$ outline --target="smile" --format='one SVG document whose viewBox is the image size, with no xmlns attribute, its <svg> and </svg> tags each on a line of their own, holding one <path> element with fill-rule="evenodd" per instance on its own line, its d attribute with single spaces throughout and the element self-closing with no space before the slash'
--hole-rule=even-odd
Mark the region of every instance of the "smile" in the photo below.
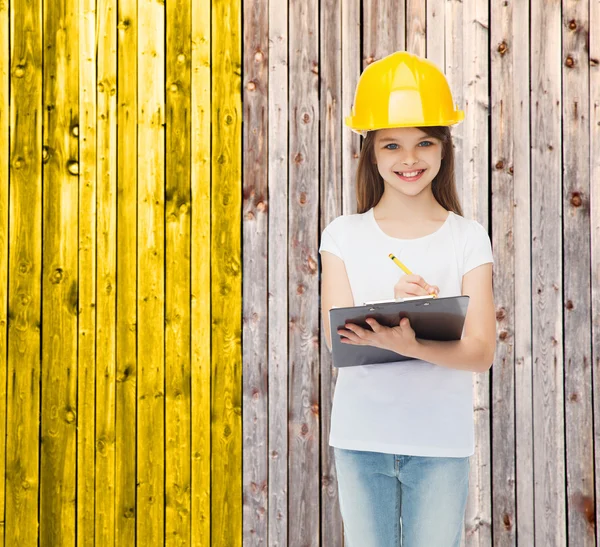
<svg viewBox="0 0 600 547">
<path fill-rule="evenodd" d="M 421 177 L 425 170 L 426 169 L 421 169 L 423 170 L 408 171 L 400 172 L 395 172 L 395 173 L 400 179 L 408 182 L 412 182 L 417 180 Z"/>
</svg>

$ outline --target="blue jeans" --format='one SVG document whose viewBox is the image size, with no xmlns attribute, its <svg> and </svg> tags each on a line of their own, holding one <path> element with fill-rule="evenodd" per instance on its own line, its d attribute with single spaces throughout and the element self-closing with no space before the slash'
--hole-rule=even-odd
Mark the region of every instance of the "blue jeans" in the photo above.
<svg viewBox="0 0 600 547">
<path fill-rule="evenodd" d="M 458 547 L 462 535 L 469 480 L 469 458 L 408 456 L 344 449 L 334 447 L 341 513 L 344 524 L 345 547 Z"/>
</svg>

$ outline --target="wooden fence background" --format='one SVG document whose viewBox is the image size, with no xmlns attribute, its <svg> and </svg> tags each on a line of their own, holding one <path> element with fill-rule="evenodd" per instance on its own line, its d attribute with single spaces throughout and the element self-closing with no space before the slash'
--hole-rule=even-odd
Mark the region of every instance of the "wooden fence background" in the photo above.
<svg viewBox="0 0 600 547">
<path fill-rule="evenodd" d="M 477 449 L 473 462 L 463 544 L 470 546 L 591 546 L 599 543 L 600 406 L 600 0 L 491 1 L 485 0 L 289 0 L 168 0 L 0 0 L 0 419 L 0 467 L 5 472 L 0 494 L 0 545 L 216 545 L 343 545 L 334 463 L 327 442 L 335 373 L 320 330 L 318 241 L 321 229 L 338 215 L 355 211 L 353 182 L 360 140 L 343 126 L 360 71 L 371 62 L 401 48 L 429 57 L 445 70 L 467 119 L 454 129 L 460 191 L 465 214 L 490 228 L 496 260 L 494 279 L 499 343 L 492 372 L 474 376 Z"/>
</svg>

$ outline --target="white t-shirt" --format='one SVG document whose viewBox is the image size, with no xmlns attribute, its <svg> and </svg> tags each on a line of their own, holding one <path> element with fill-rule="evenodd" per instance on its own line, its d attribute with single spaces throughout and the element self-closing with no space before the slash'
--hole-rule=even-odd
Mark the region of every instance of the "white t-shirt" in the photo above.
<svg viewBox="0 0 600 547">
<path fill-rule="evenodd" d="M 329 444 L 333 447 L 407 455 L 454 457 L 471 456 L 474 451 L 472 372 L 443 367 L 421 360 L 414 359 L 399 362 L 340 368 L 334 394 Z M 414 273 L 422 276 L 427 282 L 440 288 L 439 297 L 461 296 L 462 275 L 482 264 L 493 262 L 491 243 L 488 234 L 481 224 L 450 212 L 446 221 L 437 231 L 424 237 L 407 240 L 391 237 L 381 230 L 371 209 L 363 214 L 344 215 L 335 219 L 323 231 L 319 252 L 328 251 L 344 260 L 355 304 L 360 306 L 366 301 L 394 299 L 394 286 L 403 273 L 388 256 L 391 252 Z"/>
</svg>

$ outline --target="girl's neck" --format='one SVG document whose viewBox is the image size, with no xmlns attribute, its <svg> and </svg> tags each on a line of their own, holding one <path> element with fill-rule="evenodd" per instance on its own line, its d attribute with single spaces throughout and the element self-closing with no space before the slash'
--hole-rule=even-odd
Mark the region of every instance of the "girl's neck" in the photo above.
<svg viewBox="0 0 600 547">
<path fill-rule="evenodd" d="M 401 220 L 405 222 L 417 222 L 425 220 L 442 220 L 446 218 L 448 212 L 437 201 L 431 192 L 423 192 L 417 196 L 412 197 L 406 196 L 394 196 L 385 191 L 379 202 L 373 207 L 374 215 L 377 219 Z"/>
</svg>

